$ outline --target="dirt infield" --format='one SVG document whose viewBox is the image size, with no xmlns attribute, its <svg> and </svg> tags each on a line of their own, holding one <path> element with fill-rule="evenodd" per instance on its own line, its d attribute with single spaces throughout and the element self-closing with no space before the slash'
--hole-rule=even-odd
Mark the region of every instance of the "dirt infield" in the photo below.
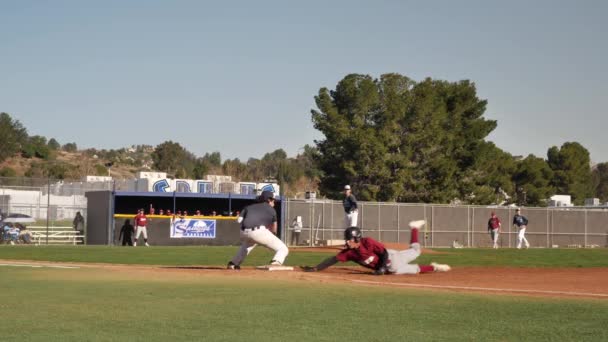
<svg viewBox="0 0 608 342">
<path fill-rule="evenodd" d="M 80 264 L 0 260 L 0 264 L 6 265 L 62 267 L 102 268 L 107 271 L 123 272 L 139 278 L 162 279 L 187 278 L 195 279 L 206 276 L 230 277 L 266 280 L 271 279 L 302 282 L 338 284 L 348 284 L 364 286 L 423 289 L 435 291 L 467 292 L 485 294 L 501 294 L 552 297 L 575 297 L 594 298 L 608 300 L 608 268 L 540 268 L 468 267 L 456 268 L 449 272 L 412 275 L 398 275 L 374 276 L 367 270 L 360 267 L 333 267 L 322 272 L 305 273 L 298 268 L 294 271 L 271 272 L 245 268 L 239 271 L 230 271 L 218 266 L 143 266 L 103 264 Z"/>
</svg>

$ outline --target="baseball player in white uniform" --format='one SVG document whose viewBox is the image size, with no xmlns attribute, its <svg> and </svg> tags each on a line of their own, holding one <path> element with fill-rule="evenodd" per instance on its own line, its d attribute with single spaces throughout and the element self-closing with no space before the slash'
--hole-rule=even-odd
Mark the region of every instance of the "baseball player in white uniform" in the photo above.
<svg viewBox="0 0 608 342">
<path fill-rule="evenodd" d="M 355 197 L 352 192 L 350 185 L 345 185 L 344 189 L 345 197 L 343 201 L 343 204 L 345 212 L 345 227 L 357 227 L 358 215 L 358 208 L 357 201 Z"/>
<path fill-rule="evenodd" d="M 526 227 L 527 229 L 528 220 L 525 216 L 521 215 L 521 210 L 519 207 L 516 211 L 516 215 L 513 218 L 513 225 L 518 229 L 517 244 L 517 249 L 522 249 L 522 241 L 525 245 L 525 249 L 530 247 L 529 241 L 525 237 Z"/>
</svg>

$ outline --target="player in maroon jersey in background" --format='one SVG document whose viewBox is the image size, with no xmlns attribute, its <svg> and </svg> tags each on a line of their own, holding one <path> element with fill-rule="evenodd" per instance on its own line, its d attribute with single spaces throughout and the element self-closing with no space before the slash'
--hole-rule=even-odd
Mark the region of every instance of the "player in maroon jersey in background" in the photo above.
<svg viewBox="0 0 608 342">
<path fill-rule="evenodd" d="M 140 209 L 134 220 L 135 222 L 136 231 L 136 235 L 135 240 L 133 246 L 137 246 L 137 242 L 139 238 L 140 235 L 143 234 L 145 245 L 145 246 L 149 246 L 148 241 L 147 231 L 147 227 L 148 221 L 149 221 L 144 212 L 144 209 Z"/>
</svg>

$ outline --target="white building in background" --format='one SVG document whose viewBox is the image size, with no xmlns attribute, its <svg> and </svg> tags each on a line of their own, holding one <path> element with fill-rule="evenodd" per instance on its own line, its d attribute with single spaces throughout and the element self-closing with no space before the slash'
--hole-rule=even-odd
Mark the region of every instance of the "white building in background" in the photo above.
<svg viewBox="0 0 608 342">
<path fill-rule="evenodd" d="M 548 204 L 549 207 L 568 207 L 572 206 L 571 197 L 570 195 L 554 195 L 550 197 Z"/>
<path fill-rule="evenodd" d="M 32 187 L 26 189 L 10 188 L 0 188 L 0 210 L 5 213 L 20 213 L 32 216 L 37 219 L 46 219 L 48 211 L 50 220 L 71 220 L 77 212 L 86 210 L 87 202 L 85 193 L 90 191 L 111 190 L 129 192 L 170 192 L 210 194 L 219 193 L 229 193 L 245 195 L 259 195 L 262 191 L 269 190 L 280 196 L 280 186 L 275 182 L 270 181 L 260 182 L 234 182 L 230 176 L 209 175 L 202 179 L 197 180 L 187 179 L 170 179 L 165 172 L 139 172 L 134 179 L 125 179 L 115 180 L 111 177 L 105 176 L 86 176 L 79 182 L 69 182 L 59 181 L 48 186 Z M 50 210 L 46 209 L 50 202 Z"/>
</svg>

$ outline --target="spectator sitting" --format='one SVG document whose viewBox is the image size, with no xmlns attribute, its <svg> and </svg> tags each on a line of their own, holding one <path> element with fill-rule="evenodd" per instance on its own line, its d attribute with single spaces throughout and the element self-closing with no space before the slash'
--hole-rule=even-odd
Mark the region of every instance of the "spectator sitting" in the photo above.
<svg viewBox="0 0 608 342">
<path fill-rule="evenodd" d="M 8 243 L 9 239 L 10 241 L 9 231 L 11 230 L 12 226 L 12 224 L 10 223 L 5 223 L 4 225 L 1 233 L 2 241 L 6 241 Z"/>
<path fill-rule="evenodd" d="M 195 215 L 197 216 L 201 216 L 201 211 L 200 210 L 196 210 Z"/>
<path fill-rule="evenodd" d="M 28 230 L 26 226 L 22 226 L 22 227 L 18 236 L 18 240 L 26 244 L 31 244 L 32 242 L 32 237 L 33 239 L 32 233 Z"/>
<path fill-rule="evenodd" d="M 8 235 L 9 233 L 10 244 L 13 245 L 17 242 L 18 244 L 18 239 L 20 231 L 20 230 L 18 227 L 14 226 L 9 230 Z"/>
</svg>

